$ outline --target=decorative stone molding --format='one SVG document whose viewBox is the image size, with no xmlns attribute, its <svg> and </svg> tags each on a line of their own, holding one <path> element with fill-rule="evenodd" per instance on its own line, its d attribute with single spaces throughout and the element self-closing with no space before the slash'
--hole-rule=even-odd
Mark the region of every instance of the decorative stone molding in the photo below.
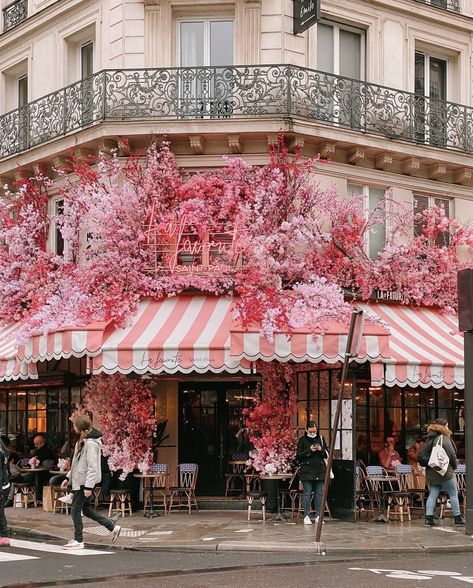
<svg viewBox="0 0 473 588">
<path fill-rule="evenodd" d="M 190 147 L 193 153 L 196 154 L 200 155 L 204 153 L 205 143 L 205 142 L 204 138 L 200 135 L 192 135 L 194 136 L 189 136 L 189 139 Z"/>
<path fill-rule="evenodd" d="M 408 175 L 412 175 L 419 171 L 421 167 L 421 163 L 419 159 L 414 158 L 410 158 L 406 160 L 405 160 L 402 165 L 402 170 L 404 174 Z"/>
<path fill-rule="evenodd" d="M 336 143 L 328 142 L 326 142 L 322 144 L 318 150 L 320 157 L 327 159 L 332 158 L 335 153 L 336 147 Z"/>
<path fill-rule="evenodd" d="M 275 133 L 268 133 L 267 136 L 268 147 L 278 143 L 279 138 L 279 134 Z"/>
<path fill-rule="evenodd" d="M 430 179 L 436 180 L 446 175 L 447 171 L 447 165 L 442 163 L 438 163 L 428 168 L 428 174 Z"/>
<path fill-rule="evenodd" d="M 383 154 L 378 155 L 375 160 L 375 165 L 376 169 L 383 170 L 385 170 L 389 168 L 393 163 L 393 158 L 392 154 L 385 153 L 381 153 Z"/>
<path fill-rule="evenodd" d="M 471 168 L 461 168 L 454 173 L 454 179 L 455 183 L 463 185 L 466 185 L 470 183 L 473 177 L 473 169 Z"/>
<path fill-rule="evenodd" d="M 244 58 L 246 64 L 256 64 L 260 63 L 260 51 L 261 29 L 261 2 L 257 0 L 248 0 L 243 3 L 243 20 L 242 39 L 244 50 Z"/>
<path fill-rule="evenodd" d="M 347 159 L 348 163 L 353 164 L 355 164 L 365 159 L 365 157 L 366 153 L 364 149 L 359 147 L 356 147 L 347 152 Z"/>
<path fill-rule="evenodd" d="M 230 151 L 235 154 L 241 154 L 242 152 L 242 145 L 240 141 L 240 136 L 236 134 L 232 135 L 228 135 L 228 143 Z"/>
</svg>

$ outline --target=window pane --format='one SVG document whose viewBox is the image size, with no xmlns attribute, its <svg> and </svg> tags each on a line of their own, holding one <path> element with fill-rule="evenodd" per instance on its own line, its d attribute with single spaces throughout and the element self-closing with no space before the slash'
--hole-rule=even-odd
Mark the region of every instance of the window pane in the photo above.
<svg viewBox="0 0 473 588">
<path fill-rule="evenodd" d="M 430 75 L 430 98 L 437 100 L 446 100 L 446 71 L 447 65 L 445 60 L 429 57 Z"/>
<path fill-rule="evenodd" d="M 18 80 L 18 107 L 24 107 L 28 102 L 28 77 L 24 76 Z"/>
<path fill-rule="evenodd" d="M 415 85 L 414 83 L 415 94 L 422 96 L 426 95 L 425 94 L 425 56 L 417 52 L 415 55 Z"/>
<path fill-rule="evenodd" d="M 93 74 L 93 43 L 91 42 L 81 47 L 81 79 L 85 79 Z"/>
<path fill-rule="evenodd" d="M 317 69 L 327 72 L 332 73 L 334 72 L 334 66 L 333 47 L 334 43 L 333 38 L 333 27 L 325 24 L 317 23 Z"/>
<path fill-rule="evenodd" d="M 371 259 L 375 259 L 382 248 L 383 248 L 386 241 L 386 227 L 385 222 L 380 222 L 373 225 L 369 237 L 369 256 Z M 371 213 L 375 211 L 376 217 L 383 213 L 385 202 L 385 195 L 383 189 L 369 188 L 369 212 Z"/>
<path fill-rule="evenodd" d="M 347 187 L 347 195 L 348 197 L 359 196 L 363 194 L 363 186 L 359 185 L 352 184 L 348 184 Z"/>
<path fill-rule="evenodd" d="M 55 222 L 55 239 L 54 246 L 56 255 L 62 256 L 64 252 L 64 241 L 62 233 L 58 226 Z M 55 216 L 62 215 L 64 210 L 64 200 L 59 200 L 55 202 Z"/>
<path fill-rule="evenodd" d="M 180 23 L 180 65 L 183 67 L 189 67 L 204 66 L 204 24 L 201 20 L 200 22 L 184 22 Z"/>
<path fill-rule="evenodd" d="M 361 35 L 353 32 L 341 29 L 340 32 L 340 44 L 339 71 L 340 75 L 352 78 L 357 80 L 361 79 Z"/>
<path fill-rule="evenodd" d="M 426 196 L 414 195 L 414 214 L 417 218 L 414 219 L 414 236 L 421 236 L 424 225 L 422 218 L 420 218 L 416 215 L 418 215 L 428 209 L 429 205 L 429 198 Z"/>
<path fill-rule="evenodd" d="M 210 23 L 210 66 L 233 65 L 233 21 L 214 21 Z"/>
</svg>

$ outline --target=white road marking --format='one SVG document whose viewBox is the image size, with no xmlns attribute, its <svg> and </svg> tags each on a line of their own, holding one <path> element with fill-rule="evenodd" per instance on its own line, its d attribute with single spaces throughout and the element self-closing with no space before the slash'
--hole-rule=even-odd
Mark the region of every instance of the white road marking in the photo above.
<svg viewBox="0 0 473 588">
<path fill-rule="evenodd" d="M 106 555 L 110 554 L 114 554 L 114 552 L 110 552 L 99 550 L 90 549 L 76 550 L 67 550 L 57 545 L 15 539 L 11 539 L 11 546 L 15 548 L 27 549 L 52 553 L 64 554 L 68 554 L 76 556 Z"/>
<path fill-rule="evenodd" d="M 417 572 L 421 574 L 424 574 L 434 576 L 461 576 L 461 573 L 457 572 L 453 572 L 437 570 L 418 570 Z"/>
<path fill-rule="evenodd" d="M 0 562 L 5 563 L 5 562 L 16 561 L 27 560 L 38 559 L 38 557 L 12 553 L 10 553 L 7 551 L 1 551 L 0 554 Z"/>
</svg>

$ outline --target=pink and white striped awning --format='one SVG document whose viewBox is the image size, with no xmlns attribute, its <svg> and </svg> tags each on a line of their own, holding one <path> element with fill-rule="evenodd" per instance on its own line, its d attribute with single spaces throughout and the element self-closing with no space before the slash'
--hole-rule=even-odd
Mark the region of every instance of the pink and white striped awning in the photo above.
<svg viewBox="0 0 473 588">
<path fill-rule="evenodd" d="M 251 365 L 246 359 L 241 362 L 230 355 L 230 333 L 232 325 L 232 297 L 204 295 L 182 295 L 159 300 L 144 300 L 140 302 L 137 313 L 126 328 L 118 328 L 104 335 L 101 351 L 92 361 L 93 373 L 100 373 L 172 373 L 209 372 L 219 373 L 224 371 L 232 373 L 241 372 L 249 373 Z"/>
<path fill-rule="evenodd" d="M 361 305 L 367 312 L 377 316 L 389 325 L 391 357 L 378 364 L 371 365 L 372 381 L 373 385 L 421 387 L 448 388 L 464 388 L 464 359 L 463 336 L 458 333 L 458 320 L 456 315 L 446 315 L 428 308 L 412 308 L 400 305 L 376 304 L 371 306 Z"/>
<path fill-rule="evenodd" d="M 23 379 L 33 379 L 37 378 L 37 374 L 36 365 L 28 363 L 18 358 L 18 346 L 15 340 L 15 333 L 23 327 L 23 323 L 14 323 L 0 328 L 0 381 L 5 381 Z"/>
</svg>

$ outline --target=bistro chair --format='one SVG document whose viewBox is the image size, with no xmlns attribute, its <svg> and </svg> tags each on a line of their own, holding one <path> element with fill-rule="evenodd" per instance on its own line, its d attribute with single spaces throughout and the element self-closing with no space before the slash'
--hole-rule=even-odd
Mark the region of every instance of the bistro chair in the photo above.
<svg viewBox="0 0 473 588">
<path fill-rule="evenodd" d="M 367 489 L 372 495 L 378 509 L 381 510 L 381 486 L 383 482 L 371 478 L 387 477 L 387 472 L 385 468 L 381 466 L 372 465 L 374 466 L 366 466 L 366 473 L 364 477 L 364 482 Z M 389 490 L 393 490 L 391 484 L 389 484 Z"/>
<path fill-rule="evenodd" d="M 367 513 L 372 512 L 374 517 L 375 509 L 375 503 L 376 495 L 371 491 L 368 488 L 365 481 L 365 472 L 361 466 L 357 465 L 356 468 L 356 475 L 355 482 L 356 486 L 355 509 L 355 520 L 363 513 Z"/>
<path fill-rule="evenodd" d="M 69 513 L 69 504 L 63 502 L 58 499 L 65 496 L 70 492 L 66 489 L 62 489 L 60 485 L 58 486 L 52 486 L 52 500 L 53 514 L 56 514 L 56 512 L 59 512 L 67 514 Z"/>
<path fill-rule="evenodd" d="M 458 493 L 459 496 L 461 509 L 463 510 L 463 515 L 465 515 L 466 509 L 466 464 L 458 464 L 457 468 L 455 471 L 455 475 L 457 483 Z"/>
<path fill-rule="evenodd" d="M 153 498 L 153 508 L 155 504 L 162 504 L 165 514 L 167 511 L 167 497 L 169 492 L 168 487 L 168 482 L 169 466 L 166 464 L 152 464 L 148 473 L 156 475 L 152 478 L 143 478 L 143 488 L 144 492 L 143 497 L 145 511 L 149 506 L 152 494 Z M 151 491 L 151 486 L 153 486 L 152 493 Z"/>
<path fill-rule="evenodd" d="M 35 484 L 27 483 L 23 483 L 14 483 L 14 501 L 17 494 L 20 494 L 20 499 L 21 507 L 28 508 L 31 503 L 37 508 L 37 503 L 36 488 Z"/>
<path fill-rule="evenodd" d="M 394 516 L 399 517 L 400 522 L 403 522 L 405 514 L 410 522 L 411 518 L 411 510 L 410 505 L 412 494 L 411 489 L 413 485 L 413 468 L 409 465 L 399 464 L 395 466 L 395 474 L 397 478 L 398 490 L 391 489 L 383 494 L 387 497 L 387 508 L 386 515 L 389 521 L 390 516 Z"/>
<path fill-rule="evenodd" d="M 291 511 L 291 517 L 295 518 L 296 503 L 298 495 L 300 491 L 299 489 L 298 474 L 300 467 L 298 467 L 294 472 L 290 479 L 287 488 L 280 489 L 280 496 L 281 504 L 280 508 L 281 512 L 287 511 Z"/>
<path fill-rule="evenodd" d="M 233 454 L 228 464 L 229 470 L 225 475 L 225 497 L 233 493 L 244 494 L 245 490 L 245 474 L 246 462 L 248 458 L 248 454 Z"/>
<path fill-rule="evenodd" d="M 251 518 L 251 513 L 253 504 L 255 500 L 261 502 L 262 518 L 264 523 L 266 519 L 266 502 L 268 494 L 267 492 L 257 491 L 251 491 L 247 493 L 248 510 L 247 519 L 249 522 Z"/>
<path fill-rule="evenodd" d="M 178 508 L 187 507 L 190 515 L 193 505 L 198 511 L 198 507 L 195 492 L 199 468 L 197 464 L 193 463 L 184 463 L 178 465 L 176 474 L 177 486 L 170 486 L 169 493 L 168 513 L 170 513 L 173 507 Z"/>
</svg>

